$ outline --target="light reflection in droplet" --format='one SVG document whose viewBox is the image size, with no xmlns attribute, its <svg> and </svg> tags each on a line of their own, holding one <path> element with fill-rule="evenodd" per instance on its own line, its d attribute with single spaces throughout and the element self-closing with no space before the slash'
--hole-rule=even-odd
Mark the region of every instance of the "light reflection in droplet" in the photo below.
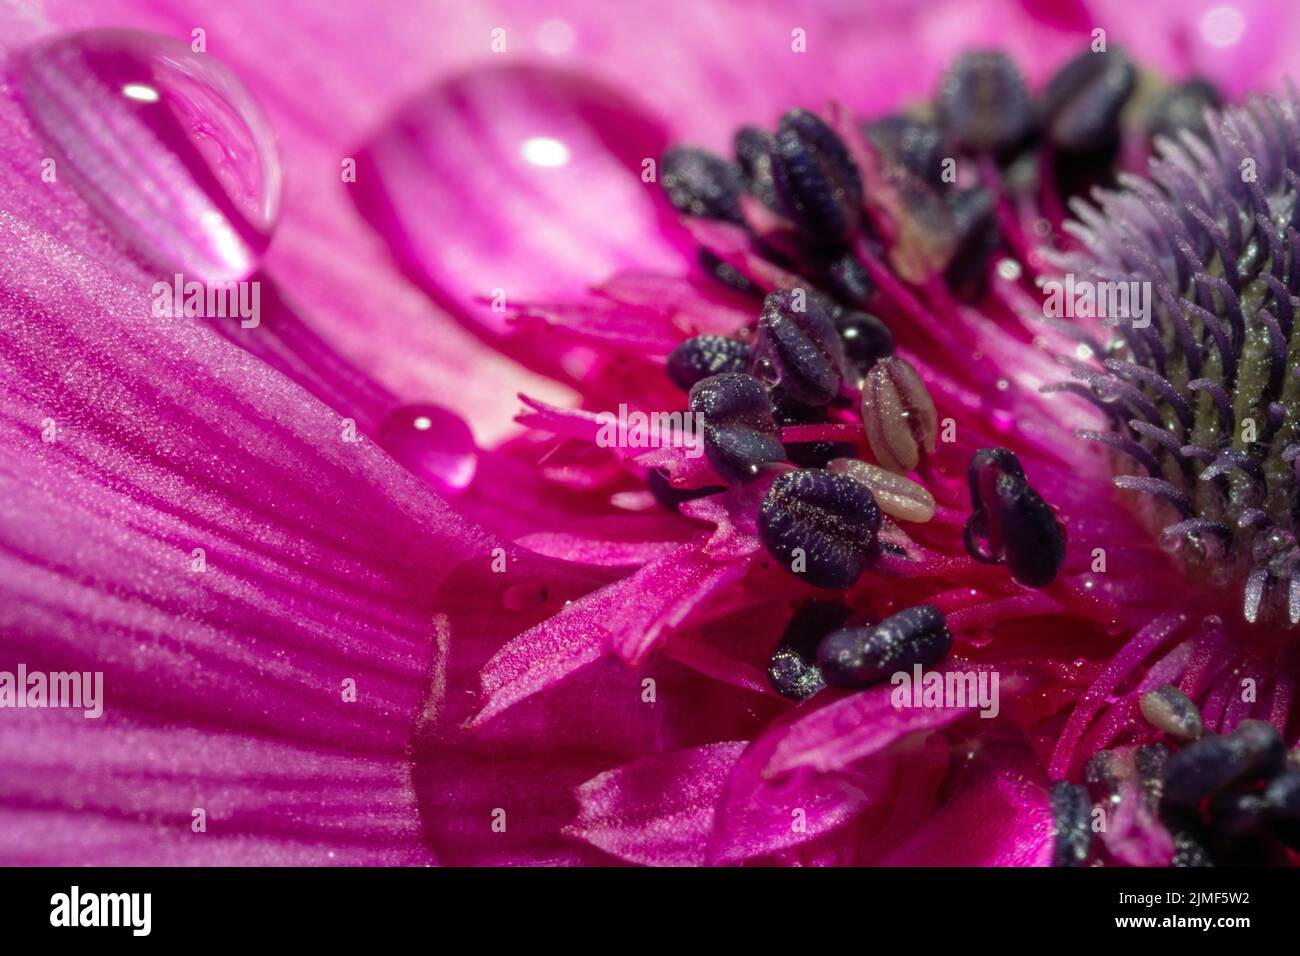
<svg viewBox="0 0 1300 956">
<path fill-rule="evenodd" d="M 159 101 L 159 95 L 156 89 L 148 85 L 131 83 L 127 84 L 122 87 L 122 92 L 125 97 L 141 102 L 152 103 Z"/>
<path fill-rule="evenodd" d="M 566 53 L 572 48 L 575 38 L 574 30 L 568 22 L 558 18 L 545 21 L 537 30 L 537 42 L 542 51 L 550 55 L 557 56 Z"/>
<path fill-rule="evenodd" d="M 1243 36 L 1246 26 L 1245 17 L 1237 7 L 1225 5 L 1212 8 L 1205 13 L 1200 22 L 1201 33 L 1206 42 L 1215 47 L 1227 47 L 1236 44 Z"/>
<path fill-rule="evenodd" d="M 522 155 L 526 161 L 532 164 L 548 168 L 556 168 L 566 165 L 570 159 L 570 151 L 564 143 L 551 137 L 539 136 L 525 140 L 521 148 Z"/>
</svg>

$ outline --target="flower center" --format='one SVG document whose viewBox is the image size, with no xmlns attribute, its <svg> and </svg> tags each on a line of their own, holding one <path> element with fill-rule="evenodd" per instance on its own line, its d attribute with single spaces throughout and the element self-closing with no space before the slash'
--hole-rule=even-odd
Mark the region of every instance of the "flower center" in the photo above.
<svg viewBox="0 0 1300 956">
<path fill-rule="evenodd" d="M 1080 433 L 1113 449 L 1117 485 L 1146 499 L 1140 507 L 1188 571 L 1218 587 L 1241 586 L 1244 617 L 1251 622 L 1300 624 L 1300 550 L 1296 541 L 1300 384 L 1294 340 L 1295 294 L 1300 288 L 1300 237 L 1296 230 L 1300 122 L 1296 101 L 1261 100 L 1225 113 L 1210 124 L 1204 140 L 1190 135 L 1161 140 L 1147 180 L 1128 179 L 1121 190 L 1097 192 L 1095 205 L 1077 203 L 1075 233 L 1084 251 L 1060 257 L 1067 283 L 1097 294 L 1094 314 L 1116 330 L 1104 345 L 1081 335 L 1090 362 L 1073 362 L 1073 375 L 1085 383 L 1112 423 L 1108 431 Z"/>
<path fill-rule="evenodd" d="M 1291 409 L 1300 386 L 1291 370 L 1292 294 L 1300 284 L 1300 237 L 1293 228 L 1299 134 L 1294 103 L 1262 102 L 1207 125 L 1207 109 L 1219 106 L 1214 89 L 1198 79 L 1169 89 L 1137 122 L 1129 104 L 1141 78 L 1121 50 L 1080 53 L 1035 96 L 1003 53 L 966 53 L 946 72 L 932 104 L 862 124 L 832 109 L 826 119 L 800 108 L 787 113 L 772 132 L 749 126 L 736 133 L 730 159 L 693 147 L 676 147 L 662 157 L 662 187 L 701 241 L 701 265 L 729 289 L 755 298 L 755 322 L 736 337 L 705 335 L 686 341 L 668 359 L 668 373 L 704 421 L 705 451 L 714 472 L 730 485 L 769 484 L 755 523 L 770 556 L 814 587 L 843 591 L 890 552 L 891 520 L 927 522 L 936 512 L 928 481 L 945 479 L 934 465 L 938 412 L 922 374 L 894 351 L 896 334 L 915 348 L 943 339 L 945 319 L 962 328 L 1015 310 L 993 273 L 1012 283 L 1042 261 L 1016 217 L 1027 210 L 1048 233 L 1068 199 L 1079 221 L 1064 226 L 1077 240 L 1071 252 L 1048 252 L 1067 290 L 1094 289 L 1090 308 L 1060 313 L 1059 330 L 1081 341 L 1069 363 L 1078 381 L 1046 389 L 1083 393 L 1105 412 L 1112 427 L 1079 434 L 1112 449 L 1116 484 L 1133 492 L 1186 568 L 1219 584 L 1242 582 L 1247 619 L 1300 618 L 1300 551 L 1293 532 L 1299 439 Z M 980 563 L 1000 564 L 1022 587 L 1045 588 L 1054 582 L 1067 556 L 1065 528 L 1011 450 L 973 447 L 968 469 L 971 505 L 961 544 Z M 771 666 L 774 684 L 795 697 L 821 685 L 810 637 L 784 640 Z M 1159 141 L 1149 180 L 1115 174 L 1126 130 Z M 990 394 L 1010 384 L 979 364 L 953 371 L 975 391 Z M 1128 294 L 1129 322 L 1097 310 L 1097 291 Z M 677 503 L 689 489 L 652 479 L 659 499 Z M 1077 318 L 1098 319 L 1116 331 L 1104 345 Z M 826 426 L 814 441 L 789 441 L 787 428 Z M 1013 278 L 994 266 L 995 256 L 1020 264 Z M 1090 188 L 1097 205 L 1069 199 Z"/>
</svg>

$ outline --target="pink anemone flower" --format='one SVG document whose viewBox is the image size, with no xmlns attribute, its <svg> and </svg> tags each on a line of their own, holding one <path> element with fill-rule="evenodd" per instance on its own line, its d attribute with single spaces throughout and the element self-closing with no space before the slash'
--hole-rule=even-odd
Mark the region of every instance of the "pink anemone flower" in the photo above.
<svg viewBox="0 0 1300 956">
<path fill-rule="evenodd" d="M 1285 89 L 1287 4 L 873 3 L 869 6 L 679 3 L 657 8 L 396 5 L 386 19 L 363 7 L 229 3 L 209 22 L 194 4 L 110 2 L 0 12 L 5 162 L 0 170 L 0 486 L 0 674 L 37 676 L 0 709 L 0 852 L 7 863 L 1146 865 L 1292 861 L 1300 803 L 1292 706 L 1300 590 L 1294 533 L 1300 434 L 1290 345 L 1300 261 L 1296 206 L 1300 104 Z M 102 675 L 102 714 L 52 705 L 50 676 Z M 228 280 L 250 309 L 208 316 L 202 294 Z"/>
</svg>

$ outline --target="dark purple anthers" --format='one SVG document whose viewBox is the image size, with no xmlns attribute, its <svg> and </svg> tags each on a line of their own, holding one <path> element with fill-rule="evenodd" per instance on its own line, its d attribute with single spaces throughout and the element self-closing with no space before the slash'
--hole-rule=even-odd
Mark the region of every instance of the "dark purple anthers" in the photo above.
<svg viewBox="0 0 1300 956">
<path fill-rule="evenodd" d="M 1163 793 L 1159 808 L 1160 817 L 1175 841 L 1174 865 L 1257 865 L 1281 862 L 1284 846 L 1295 850 L 1300 843 L 1300 771 L 1287 768 L 1287 754 L 1280 733 L 1265 721 L 1249 719 L 1241 722 L 1232 733 L 1221 735 L 1207 734 L 1167 759 L 1161 774 Z"/>
<path fill-rule="evenodd" d="M 1096 800 L 1102 802 L 1114 802 L 1119 800 L 1122 781 L 1118 758 L 1114 752 L 1107 750 L 1097 752 L 1088 760 L 1083 769 L 1085 783 Z"/>
<path fill-rule="evenodd" d="M 768 394 L 758 380 L 746 374 L 729 372 L 701 380 L 690 389 L 689 410 L 703 416 L 704 449 L 707 459 L 719 476 L 729 482 L 744 482 L 756 478 L 766 466 L 785 461 L 784 451 Z"/>
<path fill-rule="evenodd" d="M 787 625 L 778 645 L 772 654 L 767 672 L 770 684 L 779 695 L 795 701 L 803 701 L 826 686 L 817 663 L 817 648 L 826 635 L 842 626 L 850 618 L 851 610 L 843 605 L 820 601 L 807 604 L 798 609 Z"/>
<path fill-rule="evenodd" d="M 1163 794 L 1163 777 L 1165 767 L 1171 754 L 1169 748 L 1159 742 L 1139 746 L 1134 754 L 1134 764 L 1138 774 L 1140 787 L 1144 801 L 1152 811 L 1156 811 L 1160 805 Z"/>
<path fill-rule="evenodd" d="M 991 190 L 978 186 L 952 191 L 947 198 L 956 239 L 951 260 L 945 270 L 944 279 L 958 296 L 972 301 L 983 295 L 988 283 L 988 263 L 1001 243 L 1001 234 L 996 221 L 996 199 Z"/>
<path fill-rule="evenodd" d="M 778 208 L 772 173 L 772 162 L 773 138 L 769 133 L 756 127 L 743 127 L 734 134 L 733 146 L 735 157 L 748 179 L 750 192 L 764 205 L 772 209 Z"/>
<path fill-rule="evenodd" d="M 758 331 L 751 359 L 751 371 L 757 376 L 777 385 L 795 401 L 814 406 L 827 404 L 838 395 L 844 358 L 842 343 L 831 316 L 820 296 L 803 289 L 770 293 L 766 298 L 758 322 Z"/>
<path fill-rule="evenodd" d="M 1186 747 L 1173 756 L 1166 766 L 1163 781 L 1163 800 L 1168 805 L 1195 807 L 1210 795 L 1239 777 L 1240 751 L 1230 737 L 1214 735 L 1204 738 Z"/>
<path fill-rule="evenodd" d="M 855 235 L 860 228 L 863 191 L 860 173 L 849 151 L 836 132 L 819 117 L 805 110 L 795 109 L 785 114 L 780 122 L 771 154 L 771 169 L 777 202 L 782 213 L 793 222 L 807 241 L 817 245 L 842 245 Z"/>
<path fill-rule="evenodd" d="M 1065 152 L 1091 154 L 1107 149 L 1119 139 L 1119 115 L 1133 93 L 1136 83 L 1136 70 L 1131 60 L 1118 48 L 1102 51 L 1087 51 L 1068 61 L 1050 80 L 1041 97 L 1042 122 L 1047 140 L 1054 149 Z"/>
<path fill-rule="evenodd" d="M 1088 791 L 1085 787 L 1065 781 L 1059 781 L 1050 788 L 1049 801 L 1052 816 L 1053 846 L 1052 865 L 1056 867 L 1077 867 L 1086 865 L 1091 854 L 1094 831 L 1092 827 L 1092 805 Z"/>
<path fill-rule="evenodd" d="M 840 303 L 849 308 L 865 309 L 872 303 L 875 293 L 875 284 L 859 259 L 852 254 L 846 254 L 834 260 L 822 270 L 826 289 Z"/>
<path fill-rule="evenodd" d="M 1000 52 L 979 51 L 965 53 L 957 59 L 944 75 L 938 95 L 937 106 L 941 123 L 958 145 L 973 152 L 1006 154 L 1025 141 L 1032 127 L 1033 113 L 1031 98 L 1019 69 L 1009 57 Z"/>
<path fill-rule="evenodd" d="M 876 625 L 843 628 L 827 635 L 818 649 L 817 660 L 825 681 L 832 686 L 848 688 L 864 688 L 888 679 L 896 672 L 909 671 L 916 665 L 928 667 L 943 659 L 951 649 L 952 639 L 944 616 L 934 605 L 917 605 L 892 615 Z"/>
<path fill-rule="evenodd" d="M 889 356 L 878 361 L 867 374 L 862 387 L 861 411 L 868 442 L 880 466 L 900 473 L 914 470 L 920 464 L 922 452 L 932 454 L 936 447 L 938 428 L 937 411 L 922 379 L 911 365 L 897 356 Z"/>
<path fill-rule="evenodd" d="M 1146 128 L 1151 138 L 1160 137 L 1175 139 L 1183 129 L 1202 139 L 1209 137 L 1205 118 L 1207 111 L 1219 109 L 1223 103 L 1216 88 L 1205 79 L 1195 78 L 1177 85 L 1164 94 L 1146 119 Z"/>
<path fill-rule="evenodd" d="M 892 115 L 866 124 L 864 130 L 871 145 L 886 161 L 902 167 L 935 189 L 943 188 L 944 159 L 951 157 L 952 153 L 942 131 L 937 125 L 902 115 Z"/>
<path fill-rule="evenodd" d="M 1208 804 L 1207 812 L 1211 827 L 1217 836 L 1223 839 L 1238 840 L 1256 835 L 1266 826 L 1268 805 L 1264 797 L 1259 793 L 1247 788 L 1231 788 L 1215 795 Z"/>
<path fill-rule="evenodd" d="M 674 207 L 688 215 L 739 223 L 743 221 L 739 200 L 745 189 L 745 181 L 741 170 L 733 164 L 705 150 L 696 147 L 680 146 L 669 149 L 662 157 L 661 186 Z"/>
<path fill-rule="evenodd" d="M 745 372 L 749 363 L 749 346 L 746 342 L 717 335 L 703 335 L 688 339 L 680 344 L 669 355 L 667 361 L 667 372 L 673 382 L 687 391 L 702 379 L 726 372 Z"/>
<path fill-rule="evenodd" d="M 1285 747 L 1277 730 L 1262 720 L 1245 720 L 1229 735 L 1203 737 L 1172 756 L 1166 765 L 1163 778 L 1163 801 L 1165 806 L 1193 808 L 1233 784 L 1271 778 L 1282 772 L 1285 762 Z"/>
<path fill-rule="evenodd" d="M 729 289 L 747 295 L 761 298 L 762 293 L 758 286 L 733 266 L 719 258 L 708 249 L 700 248 L 697 252 L 697 258 L 701 267 L 705 273 Z"/>
<path fill-rule="evenodd" d="M 1187 825 L 1185 826 L 1170 826 L 1169 834 L 1174 841 L 1174 855 L 1168 863 L 1178 869 L 1214 866 L 1214 861 L 1205 845 L 1205 833 L 1203 827 Z"/>
<path fill-rule="evenodd" d="M 787 569 L 813 586 L 826 589 L 843 589 L 856 582 L 878 551 L 877 536 L 881 521 L 881 512 L 870 491 L 852 478 L 817 469 L 806 469 L 777 475 L 761 504 L 758 519 L 759 535 L 766 549 Z"/>
<path fill-rule="evenodd" d="M 1300 771 L 1289 770 L 1274 778 L 1269 784 L 1264 792 L 1268 815 L 1275 833 L 1282 842 L 1293 851 L 1300 852 Z"/>
<path fill-rule="evenodd" d="M 970 556 L 983 563 L 1006 563 L 1016 581 L 1027 587 L 1043 588 L 1054 580 L 1064 560 L 1066 540 L 1064 530 L 1052 509 L 1028 483 L 1018 459 L 1008 449 L 993 448 L 979 450 L 972 458 L 968 475 L 974 512 L 964 528 L 964 543 Z"/>
<path fill-rule="evenodd" d="M 1127 188 L 1094 192 L 1094 204 L 1075 203 L 1077 251 L 1060 255 L 1055 264 L 1079 286 L 1144 289 L 1147 304 L 1107 318 L 1113 327 L 1087 364 L 1070 359 L 1076 377 L 1111 419 L 1108 431 L 1080 431 L 1081 438 L 1107 445 L 1117 486 L 1141 497 L 1142 512 L 1195 581 L 1236 582 L 1246 622 L 1300 625 L 1300 487 L 1295 466 L 1300 449 L 1300 395 L 1294 374 L 1296 293 L 1300 292 L 1300 240 L 1297 195 L 1300 173 L 1300 100 L 1293 91 L 1284 103 L 1262 97 L 1213 119 L 1200 141 L 1184 131 L 1215 97 L 1209 88 L 1188 85 L 1169 95 L 1154 123 L 1166 134 L 1183 127 L 1182 136 L 1160 139 L 1146 182 L 1130 181 Z"/>
</svg>

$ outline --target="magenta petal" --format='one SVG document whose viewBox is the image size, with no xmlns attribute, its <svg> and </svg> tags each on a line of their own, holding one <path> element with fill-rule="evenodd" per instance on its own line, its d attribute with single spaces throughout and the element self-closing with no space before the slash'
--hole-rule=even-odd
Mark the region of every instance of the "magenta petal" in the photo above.
<svg viewBox="0 0 1300 956">
<path fill-rule="evenodd" d="M 44 261 L 38 240 L 10 237 L 0 268 L 0 621 L 4 669 L 103 671 L 105 706 L 114 719 L 141 730 L 168 725 L 184 745 L 183 728 L 201 726 L 218 737 L 212 747 L 238 753 L 241 736 L 269 742 L 257 766 L 321 760 L 325 801 L 343 800 L 366 775 L 393 800 L 416 717 L 427 704 L 439 583 L 458 565 L 474 557 L 478 587 L 492 579 L 487 558 L 495 542 L 469 526 L 370 441 L 349 442 L 346 423 L 291 382 L 191 320 L 149 320 L 147 290 L 64 250 L 65 271 L 44 276 L 40 302 L 17 291 L 29 287 L 20 270 Z M 104 819 L 123 811 L 103 795 L 100 764 L 71 758 L 77 750 L 111 750 L 111 731 L 97 730 L 101 743 L 79 724 L 42 724 L 62 762 L 50 770 L 62 800 L 50 813 L 91 801 Z M 305 839 L 312 831 L 310 804 L 277 807 L 266 822 L 254 802 L 229 811 L 250 828 L 284 825 Z M 10 761 L 28 760 L 35 739 L 13 720 L 0 722 Z M 26 818 L 47 803 L 20 787 L 2 813 Z M 141 769 L 164 765 L 172 753 L 139 734 Z M 106 848 L 119 861 L 131 850 L 150 860 L 147 844 Z M 103 819 L 84 824 L 92 842 L 107 824 Z M 77 736 L 62 750 L 53 740 L 64 731 Z M 414 812 L 414 795 L 405 791 L 406 814 Z"/>
<path fill-rule="evenodd" d="M 668 143 L 668 133 L 634 103 L 607 87 L 566 72 L 538 67 L 508 66 L 480 69 L 446 81 L 408 102 L 360 152 L 355 196 L 360 209 L 399 258 L 435 296 L 499 334 L 507 331 L 507 312 L 488 308 L 493 295 L 504 296 L 505 307 L 574 296 L 610 275 L 634 266 L 680 272 L 682 259 L 660 235 L 662 208 L 655 193 L 658 185 L 641 181 L 642 160 L 657 158 Z"/>
<path fill-rule="evenodd" d="M 509 613 L 469 592 L 457 575 L 444 586 L 448 623 L 433 683 L 436 703 L 429 708 L 414 747 L 414 778 L 429 841 L 441 860 L 450 863 L 610 863 L 614 858 L 585 842 L 561 834 L 580 814 L 573 790 L 600 774 L 653 753 L 685 750 L 721 740 L 743 740 L 755 733 L 776 709 L 754 695 L 715 684 L 658 656 L 636 672 L 609 654 L 546 686 L 488 720 L 474 721 L 474 689 L 491 653 L 519 629 L 520 614 Z M 585 584 L 573 578 L 574 567 L 521 555 L 500 587 L 520 586 L 530 579 L 548 583 L 547 602 L 530 613 L 534 623 L 548 619 L 571 598 L 570 610 L 590 604 L 572 589 Z M 509 816 L 505 832 L 492 830 L 493 814 L 499 808 Z"/>
<path fill-rule="evenodd" d="M 1052 858 L 1052 822 L 1045 771 L 1028 746 L 1016 741 L 988 740 L 974 743 L 967 775 L 952 799 L 936 812 L 910 837 L 879 862 L 883 865 L 949 866 L 1045 866 Z"/>
<path fill-rule="evenodd" d="M 812 711 L 790 724 L 773 744 L 771 754 L 763 769 L 764 776 L 773 776 L 802 768 L 825 772 L 847 769 L 855 762 L 879 752 L 907 734 L 940 728 L 973 711 L 977 705 L 962 707 L 933 707 L 897 708 L 889 700 L 894 687 L 883 685 L 844 698 Z"/>
<path fill-rule="evenodd" d="M 905 773 L 896 746 L 906 739 L 923 740 L 926 733 L 938 730 L 971 712 L 970 708 L 896 708 L 889 700 L 893 687 L 883 686 L 845 696 L 819 707 L 817 698 L 769 728 L 737 763 L 726 788 L 710 845 L 710 859 L 715 862 L 733 862 L 796 847 L 822 836 L 854 819 L 883 826 L 892 814 L 889 797 L 897 775 Z M 801 827 L 791 827 L 795 811 L 802 811 Z"/>
<path fill-rule="evenodd" d="M 1270 0 L 1236 0 L 1230 4 L 1212 0 L 1159 0 L 1135 6 L 1120 0 L 1088 0 L 1095 23 L 1114 24 L 1113 38 L 1143 62 L 1181 79 L 1192 73 L 1205 76 L 1234 98 L 1264 86 L 1277 86 L 1296 71 L 1297 59 L 1294 45 L 1287 40 L 1294 35 L 1300 15 L 1294 5 Z"/>
<path fill-rule="evenodd" d="M 0 738 L 0 863 L 7 865 L 318 865 L 413 865 L 434 862 L 423 843 L 407 757 L 399 753 L 366 755 L 206 728 L 152 725 L 151 721 L 125 718 L 109 696 L 109 709 L 99 721 L 58 711 L 9 711 Z"/>
<path fill-rule="evenodd" d="M 634 583 L 627 596 L 633 603 L 619 606 L 616 614 L 606 625 L 609 647 L 632 666 L 638 665 L 661 642 L 666 630 L 681 622 L 693 609 L 716 591 L 741 578 L 748 566 L 744 558 L 724 561 L 716 560 L 700 551 L 698 543 L 692 542 L 656 561 L 646 565 L 633 576 Z"/>
<path fill-rule="evenodd" d="M 674 541 L 629 541 L 601 540 L 588 535 L 552 532 L 543 532 L 519 537 L 515 543 L 545 556 L 586 564 L 615 567 L 639 566 L 660 558 L 673 551 L 680 545 Z"/>
<path fill-rule="evenodd" d="M 717 743 L 689 750 L 647 757 L 602 774 L 578 787 L 576 794 L 580 807 L 578 819 L 564 831 L 568 835 L 583 840 L 611 854 L 634 863 L 679 866 L 703 864 L 704 846 L 713 821 L 714 804 L 733 764 L 747 745 L 742 741 Z"/>
<path fill-rule="evenodd" d="M 419 706 L 428 659 L 432 595 L 441 574 L 486 543 L 369 442 L 347 442 L 345 424 L 291 383 L 189 320 L 132 321 L 148 313 L 147 296 L 75 259 L 75 280 L 45 281 L 46 306 L 5 293 L 0 300 L 0 423 L 0 562 L 7 653 L 106 669 L 114 696 L 270 732 L 277 729 L 320 741 L 400 745 L 406 730 L 392 715 Z M 370 682 L 355 704 L 341 707 L 338 686 L 347 676 Z M 0 263 L 0 284 L 11 287 L 7 268 Z"/>
<path fill-rule="evenodd" d="M 1124 864 L 1132 866 L 1168 866 L 1174 853 L 1173 841 L 1154 808 L 1150 806 L 1142 791 L 1141 775 L 1135 763 L 1136 747 L 1122 747 L 1111 751 L 1119 782 L 1119 799 L 1114 803 L 1105 828 L 1099 835 L 1109 853 Z"/>
<path fill-rule="evenodd" d="M 831 834 L 861 817 L 873 807 L 886 814 L 888 797 L 895 785 L 899 765 L 892 755 L 883 754 L 861 762 L 852 775 L 803 773 L 780 781 L 765 779 L 760 771 L 768 749 L 761 737 L 737 763 L 720 798 L 708 845 L 707 862 L 711 865 L 739 863 L 796 848 Z"/>
<path fill-rule="evenodd" d="M 469 726 L 480 725 L 514 704 L 554 684 L 608 652 L 616 653 L 630 664 L 640 664 L 671 628 L 711 593 L 744 574 L 745 562 L 715 562 L 701 553 L 699 541 L 693 541 L 679 547 L 623 579 L 570 604 L 558 614 L 510 642 L 489 661 L 480 674 L 486 701 Z"/>
<path fill-rule="evenodd" d="M 400 271 L 382 243 L 365 229 L 350 194 L 355 185 L 342 180 L 340 162 L 358 158 L 344 146 L 359 141 L 400 98 L 428 78 L 428 35 L 445 36 L 449 18 L 471 30 L 464 17 L 448 17 L 438 4 L 403 8 L 403 17 L 377 17 L 362 8 L 309 9 L 294 2 L 268 10 L 238 1 L 227 7 L 233 20 L 244 20 L 236 43 L 227 29 L 208 22 L 209 58 L 223 62 L 259 100 L 278 141 L 286 178 L 281 220 L 256 278 L 262 282 L 262 324 L 255 329 L 211 323 L 369 431 L 392 406 L 390 393 L 403 402 L 430 401 L 447 406 L 470 420 L 481 444 L 517 431 L 510 422 L 515 392 L 523 388 L 554 402 L 573 399 L 563 386 L 530 373 L 483 342 L 432 303 Z M 140 268 L 61 174 L 56 185 L 29 174 L 50 152 L 12 97 L 0 97 L 0 121 L 7 161 L 0 176 L 0 204 L 23 224 L 1 230 L 41 231 L 129 276 Z M 49 23 L 31 9 L 0 9 L 0 50 L 7 52 L 47 38 L 61 29 L 130 26 L 188 40 L 201 19 L 185 4 L 141 4 L 132 0 L 110 0 L 92 5 L 59 1 L 42 6 Z M 335 49 L 349 55 L 330 59 L 328 81 L 310 88 L 300 80 Z M 288 50 L 285 36 L 299 36 L 299 42 Z M 428 26 L 411 28 L 412 17 Z"/>
</svg>

